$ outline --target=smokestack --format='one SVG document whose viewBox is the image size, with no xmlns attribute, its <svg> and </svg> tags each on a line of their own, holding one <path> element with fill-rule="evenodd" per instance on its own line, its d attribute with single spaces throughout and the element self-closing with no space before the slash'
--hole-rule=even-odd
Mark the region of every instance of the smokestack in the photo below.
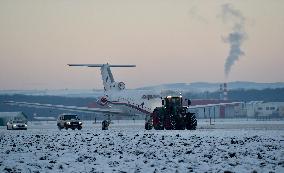
<svg viewBox="0 0 284 173">
<path fill-rule="evenodd" d="M 227 83 L 224 83 L 224 87 L 223 100 L 228 100 L 228 94 L 227 87 Z"/>
<path fill-rule="evenodd" d="M 220 91 L 220 95 L 219 99 L 222 100 L 223 100 L 223 86 L 224 85 L 220 84 L 220 88 L 219 93 Z"/>
</svg>

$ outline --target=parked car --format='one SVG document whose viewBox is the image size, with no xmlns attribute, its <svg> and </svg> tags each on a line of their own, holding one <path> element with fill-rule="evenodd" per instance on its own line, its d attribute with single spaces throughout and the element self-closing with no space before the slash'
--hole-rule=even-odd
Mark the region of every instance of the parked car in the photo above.
<svg viewBox="0 0 284 173">
<path fill-rule="evenodd" d="M 77 128 L 79 130 L 83 129 L 82 128 L 82 122 L 78 117 L 78 115 L 74 114 L 61 114 L 60 116 L 59 114 L 57 121 L 57 125 L 59 129 L 60 130 L 64 128 L 67 130 L 70 128 L 73 130 L 75 130 Z"/>
<path fill-rule="evenodd" d="M 23 120 L 11 120 L 7 122 L 7 130 L 27 130 L 27 122 Z"/>
</svg>

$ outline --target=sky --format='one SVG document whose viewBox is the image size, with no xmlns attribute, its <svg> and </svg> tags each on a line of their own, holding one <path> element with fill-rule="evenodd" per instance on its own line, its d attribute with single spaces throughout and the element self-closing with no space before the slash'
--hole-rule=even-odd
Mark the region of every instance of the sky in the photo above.
<svg viewBox="0 0 284 173">
<path fill-rule="evenodd" d="M 158 84 L 182 82 L 182 83 L 201 82 L 245 81 L 264 82 L 284 82 L 283 68 L 284 64 L 284 0 L 278 0 L 153 0 L 106 0 L 102 1 L 92 0 L 79 1 L 75 0 L 0 0 L 0 90 L 27 89 L 102 89 L 102 83 L 99 68 L 89 68 L 67 67 L 68 63 L 89 63 L 136 64 L 137 68 L 118 68 L 112 69 L 115 80 L 125 82 L 127 88 L 133 88 Z M 225 62 L 238 42 L 237 49 L 241 53 L 233 63 L 227 76 L 225 72 Z M 233 42 L 229 41 L 234 32 L 241 33 L 243 39 Z M 229 16 L 224 10 L 224 6 L 231 9 Z M 236 31 L 236 26 L 240 25 L 241 18 L 241 31 Z"/>
</svg>

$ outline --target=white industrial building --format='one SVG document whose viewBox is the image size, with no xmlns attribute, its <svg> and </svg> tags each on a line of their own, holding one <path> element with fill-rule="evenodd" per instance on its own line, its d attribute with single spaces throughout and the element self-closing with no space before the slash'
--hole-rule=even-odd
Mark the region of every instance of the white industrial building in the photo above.
<svg viewBox="0 0 284 173">
<path fill-rule="evenodd" d="M 253 118 L 255 117 L 255 113 L 257 109 L 257 107 L 263 104 L 263 101 L 251 101 L 246 103 L 247 115 L 248 118 Z"/>
<path fill-rule="evenodd" d="M 197 118 L 205 118 L 203 119 L 210 118 L 237 118 L 246 117 L 247 115 L 246 105 L 245 102 L 236 102 L 219 100 L 192 100 L 193 105 L 189 107 L 189 111 L 192 112 L 196 113 Z"/>
<path fill-rule="evenodd" d="M 284 102 L 263 102 L 263 103 L 255 105 L 255 117 L 265 117 L 267 116 L 273 118 L 273 117 L 278 118 L 276 117 L 283 118 L 284 118 Z"/>
<path fill-rule="evenodd" d="M 198 100 L 199 103 L 205 103 L 194 106 L 191 106 L 189 109 L 190 112 L 192 112 L 196 113 L 197 118 L 205 119 L 210 118 L 264 118 L 268 119 L 275 118 L 284 118 L 284 102 L 270 102 L 256 101 L 246 102 L 248 103 L 242 102 L 232 102 L 228 101 L 223 103 L 215 103 L 219 101 L 217 100 Z M 194 103 L 197 100 L 193 100 Z"/>
</svg>

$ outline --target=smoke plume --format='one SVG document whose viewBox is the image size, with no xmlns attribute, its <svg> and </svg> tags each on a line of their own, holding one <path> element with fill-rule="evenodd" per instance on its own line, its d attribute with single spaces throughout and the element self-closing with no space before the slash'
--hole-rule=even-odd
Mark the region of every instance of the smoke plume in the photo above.
<svg viewBox="0 0 284 173">
<path fill-rule="evenodd" d="M 230 24 L 231 28 L 231 32 L 229 33 L 227 37 L 223 38 L 224 42 L 229 44 L 230 45 L 230 49 L 229 54 L 226 59 L 224 72 L 225 72 L 226 79 L 227 78 L 231 70 L 231 68 L 234 64 L 240 57 L 241 56 L 245 55 L 245 53 L 241 50 L 241 46 L 243 42 L 246 38 L 246 33 L 244 29 L 245 19 L 241 13 L 241 12 L 233 8 L 234 7 L 230 4 L 226 4 L 222 5 L 222 16 L 224 23 L 229 24 Z"/>
</svg>

